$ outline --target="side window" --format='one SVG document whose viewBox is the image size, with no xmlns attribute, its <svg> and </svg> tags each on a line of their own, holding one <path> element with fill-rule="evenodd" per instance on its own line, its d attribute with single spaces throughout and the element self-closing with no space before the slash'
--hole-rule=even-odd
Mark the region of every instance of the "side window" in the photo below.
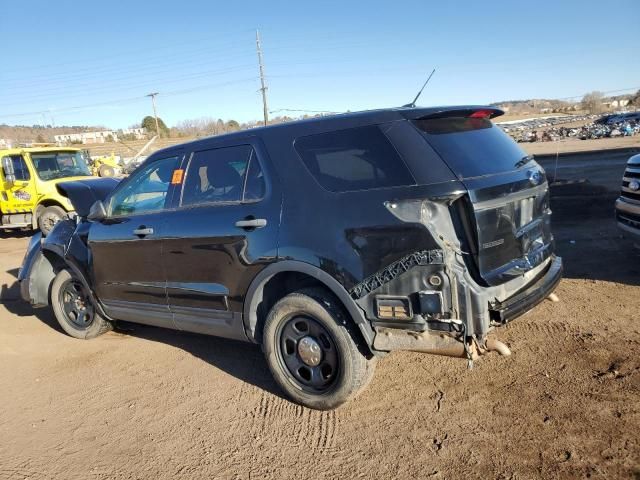
<svg viewBox="0 0 640 480">
<path fill-rule="evenodd" d="M 265 194 L 265 185 L 266 187 L 264 176 L 254 150 L 252 149 L 250 157 L 249 165 L 246 176 L 243 200 L 248 201 L 253 201 L 262 199 Z"/>
<path fill-rule="evenodd" d="M 16 178 L 16 180 L 21 181 L 26 181 L 30 179 L 30 174 L 28 168 L 24 159 L 21 155 L 11 156 L 11 157 Z"/>
<path fill-rule="evenodd" d="M 185 206 L 209 203 L 230 202 L 239 202 L 243 200 L 258 200 L 264 196 L 264 178 L 253 149 L 250 145 L 241 145 L 196 152 L 194 153 L 189 163 L 183 188 L 183 192 L 181 205 Z"/>
<path fill-rule="evenodd" d="M 143 168 L 127 180 L 125 185 L 116 191 L 110 200 L 108 209 L 110 216 L 117 216 L 132 215 L 157 211 L 164 208 L 173 173 L 179 164 L 179 157 L 172 157 L 155 161 Z"/>
<path fill-rule="evenodd" d="M 367 126 L 297 138 L 295 148 L 308 169 L 322 187 L 333 192 L 340 192 L 371 189 L 415 184 L 415 181 L 403 161 L 389 141 L 377 126 Z"/>
</svg>

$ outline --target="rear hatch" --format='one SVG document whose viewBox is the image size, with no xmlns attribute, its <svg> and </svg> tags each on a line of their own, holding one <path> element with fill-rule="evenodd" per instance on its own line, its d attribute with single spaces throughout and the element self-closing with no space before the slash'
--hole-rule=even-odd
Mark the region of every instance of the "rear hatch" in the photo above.
<svg viewBox="0 0 640 480">
<path fill-rule="evenodd" d="M 477 273 L 487 285 L 496 286 L 519 276 L 543 263 L 552 254 L 553 240 L 550 229 L 550 215 L 548 186 L 543 169 L 506 134 L 489 119 L 502 113 L 499 109 L 479 109 L 442 111 L 432 115 L 412 120 L 413 124 L 468 190 L 467 196 L 459 200 L 452 208 L 452 213 L 461 225 L 459 235 L 463 236 Z"/>
</svg>

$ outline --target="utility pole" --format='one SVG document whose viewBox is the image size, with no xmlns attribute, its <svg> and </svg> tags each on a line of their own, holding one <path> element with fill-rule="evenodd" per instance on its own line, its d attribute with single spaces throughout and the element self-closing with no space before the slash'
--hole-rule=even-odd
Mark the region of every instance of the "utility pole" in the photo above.
<svg viewBox="0 0 640 480">
<path fill-rule="evenodd" d="M 264 125 L 266 126 L 268 123 L 268 112 L 266 92 L 267 88 L 265 84 L 264 72 L 262 52 L 260 38 L 259 30 L 256 30 L 256 38 L 257 52 L 259 64 L 259 70 L 260 74 L 261 86 L 260 90 L 262 94 L 263 105 Z"/>
<path fill-rule="evenodd" d="M 155 121 L 156 131 L 156 133 L 158 137 L 160 136 L 158 118 L 157 114 L 155 98 L 159 93 L 160 92 L 154 92 L 147 95 L 145 96 L 150 97 L 151 97 Z"/>
</svg>

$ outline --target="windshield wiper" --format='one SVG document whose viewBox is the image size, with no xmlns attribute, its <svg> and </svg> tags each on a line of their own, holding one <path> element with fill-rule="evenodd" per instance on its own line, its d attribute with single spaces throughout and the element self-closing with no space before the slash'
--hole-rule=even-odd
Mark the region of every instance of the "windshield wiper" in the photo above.
<svg viewBox="0 0 640 480">
<path fill-rule="evenodd" d="M 532 161 L 534 157 L 531 155 L 527 155 L 523 157 L 517 162 L 516 162 L 514 166 L 516 169 L 521 167 Z"/>
</svg>

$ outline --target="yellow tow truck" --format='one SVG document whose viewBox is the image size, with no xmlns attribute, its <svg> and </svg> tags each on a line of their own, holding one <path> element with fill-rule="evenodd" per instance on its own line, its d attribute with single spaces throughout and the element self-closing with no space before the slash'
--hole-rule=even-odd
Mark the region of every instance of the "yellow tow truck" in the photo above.
<svg viewBox="0 0 640 480">
<path fill-rule="evenodd" d="M 57 222 L 74 209 L 68 199 L 59 194 L 56 188 L 57 183 L 82 179 L 93 176 L 91 170 L 87 163 L 86 155 L 80 149 L 64 147 L 39 147 L 0 149 L 0 229 L 40 229 L 45 237 Z"/>
</svg>

